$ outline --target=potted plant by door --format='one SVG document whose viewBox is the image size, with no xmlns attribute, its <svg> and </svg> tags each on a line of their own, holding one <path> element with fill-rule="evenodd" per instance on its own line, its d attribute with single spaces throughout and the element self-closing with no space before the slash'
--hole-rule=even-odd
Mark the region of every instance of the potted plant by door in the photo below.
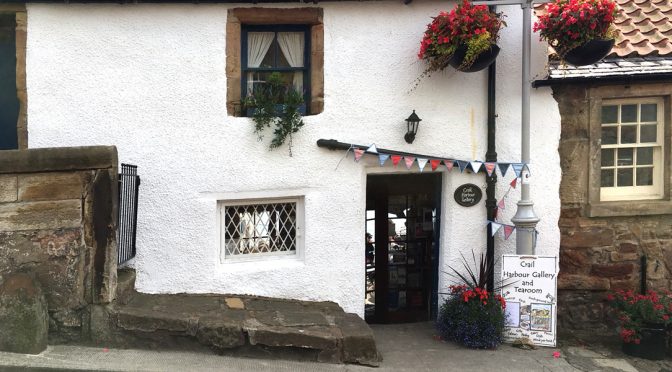
<svg viewBox="0 0 672 372">
<path fill-rule="evenodd" d="M 500 27 L 505 26 L 500 14 L 489 11 L 487 5 L 472 5 L 468 0 L 464 0 L 449 12 L 440 12 L 427 27 L 422 40 L 418 57 L 427 63 L 427 67 L 422 76 L 427 75 L 433 72 L 442 70 L 449 65 L 463 72 L 473 72 L 482 70 L 494 62 L 500 50 L 496 43 L 498 39 Z"/>
<path fill-rule="evenodd" d="M 631 291 L 624 291 L 620 290 L 608 295 L 607 299 L 612 307 L 616 310 L 620 327 L 620 333 L 623 343 L 623 350 L 626 354 L 647 359 L 660 360 L 665 358 L 668 336 L 667 332 L 672 322 L 672 298 L 670 294 L 660 295 L 654 291 L 648 291 L 646 295 L 635 294 Z"/>
<path fill-rule="evenodd" d="M 540 32 L 540 40 L 546 40 L 553 47 L 560 58 L 573 65 L 578 66 L 588 65 L 598 62 L 609 54 L 614 44 L 614 36 L 615 32 L 612 26 L 617 13 L 615 1 L 611 0 L 555 0 L 545 6 L 545 13 L 540 15 L 534 25 L 534 32 Z"/>
<path fill-rule="evenodd" d="M 506 316 L 505 312 L 506 302 L 503 297 L 486 289 L 487 279 L 494 269 L 494 263 L 481 255 L 480 263 L 477 264 L 474 256 L 474 265 L 478 266 L 476 270 L 472 269 L 467 261 L 463 257 L 463 265 L 467 272 L 462 273 L 451 267 L 452 273 L 446 273 L 456 279 L 456 284 L 449 286 L 450 292 L 444 294 L 448 296 L 440 308 L 437 320 L 437 328 L 442 339 L 456 342 L 466 347 L 480 349 L 494 349 L 502 343 Z"/>
<path fill-rule="evenodd" d="M 259 136 L 259 140 L 263 139 L 262 133 L 266 128 L 274 126 L 273 137 L 270 144 L 271 149 L 277 148 L 287 142 L 289 150 L 289 156 L 292 156 L 292 137 L 304 124 L 302 117 L 305 112 L 305 108 L 303 95 L 285 82 L 278 72 L 271 73 L 264 84 L 255 84 L 252 94 L 243 100 L 243 107 L 255 124 L 254 132 Z"/>
</svg>

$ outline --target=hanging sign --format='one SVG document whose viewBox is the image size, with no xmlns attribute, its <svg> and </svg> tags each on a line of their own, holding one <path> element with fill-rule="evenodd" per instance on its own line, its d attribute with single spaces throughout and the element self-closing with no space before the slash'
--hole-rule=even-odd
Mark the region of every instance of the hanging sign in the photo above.
<svg viewBox="0 0 672 372">
<path fill-rule="evenodd" d="M 506 310 L 507 318 L 504 337 L 507 342 L 512 342 L 518 339 L 526 337 L 535 345 L 556 347 L 557 290 L 558 257 L 551 256 L 503 255 L 502 264 L 502 279 L 505 286 L 502 290 L 502 295 L 506 301 Z"/>
<path fill-rule="evenodd" d="M 482 191 L 477 185 L 473 184 L 465 184 L 460 186 L 455 190 L 454 195 L 455 201 L 460 205 L 465 207 L 469 207 L 477 205 L 480 201 L 482 197 Z"/>
</svg>

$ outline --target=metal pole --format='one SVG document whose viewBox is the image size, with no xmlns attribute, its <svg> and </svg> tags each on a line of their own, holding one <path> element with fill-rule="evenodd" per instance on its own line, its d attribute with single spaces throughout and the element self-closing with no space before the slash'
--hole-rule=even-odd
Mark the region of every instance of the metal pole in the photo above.
<svg viewBox="0 0 672 372">
<path fill-rule="evenodd" d="M 530 76 L 531 42 L 531 23 L 532 1 L 528 0 L 527 2 L 521 5 L 523 12 L 523 27 L 522 64 L 521 121 L 521 159 L 524 164 L 530 164 L 530 89 L 531 85 Z M 539 220 L 534 211 L 533 204 L 530 196 L 529 173 L 524 169 L 521 174 L 522 178 L 521 187 L 521 199 L 517 204 L 517 210 L 515 215 L 512 220 L 516 227 L 516 254 L 535 254 L 536 238 L 536 226 Z"/>
</svg>

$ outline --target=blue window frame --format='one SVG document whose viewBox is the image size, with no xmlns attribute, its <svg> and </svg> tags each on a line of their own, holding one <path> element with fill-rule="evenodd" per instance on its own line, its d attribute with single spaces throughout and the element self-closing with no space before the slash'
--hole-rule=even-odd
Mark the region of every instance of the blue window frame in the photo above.
<svg viewBox="0 0 672 372">
<path fill-rule="evenodd" d="M 310 106 L 310 37 L 309 26 L 305 25 L 243 25 L 241 29 L 241 66 L 242 70 L 241 83 L 241 97 L 246 97 L 253 91 L 256 84 L 264 84 L 267 77 L 274 72 L 278 72 L 288 85 L 303 93 L 304 101 L 301 111 L 305 114 Z"/>
</svg>

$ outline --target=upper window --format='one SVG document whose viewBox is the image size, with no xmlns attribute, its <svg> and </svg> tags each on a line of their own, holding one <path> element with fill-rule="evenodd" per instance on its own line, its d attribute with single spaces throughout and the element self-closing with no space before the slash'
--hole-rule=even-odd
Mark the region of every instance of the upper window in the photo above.
<svg viewBox="0 0 672 372">
<path fill-rule="evenodd" d="M 245 96 L 253 95 L 255 91 L 263 88 L 272 73 L 278 73 L 287 87 L 304 95 L 304 102 L 309 102 L 310 96 L 310 83 L 309 32 L 306 26 L 289 25 L 287 26 L 244 26 L 242 36 L 242 69 L 243 73 L 241 91 L 245 92 Z M 303 113 L 308 105 L 304 104 L 302 108 Z"/>
<path fill-rule="evenodd" d="M 258 202 L 234 203 L 224 203 L 220 205 L 220 220 L 222 243 L 221 251 L 223 260 L 272 256 L 279 256 L 296 255 L 300 249 L 301 241 L 300 227 L 303 222 L 302 207 L 302 200 L 298 198 L 282 200 L 269 200 Z"/>
<path fill-rule="evenodd" d="M 663 198 L 664 174 L 663 159 L 664 149 L 664 106 L 662 98 L 642 98 L 640 99 L 614 100 L 606 100 L 602 102 L 600 125 L 601 123 L 600 197 L 602 201 L 655 199 Z"/>
</svg>

